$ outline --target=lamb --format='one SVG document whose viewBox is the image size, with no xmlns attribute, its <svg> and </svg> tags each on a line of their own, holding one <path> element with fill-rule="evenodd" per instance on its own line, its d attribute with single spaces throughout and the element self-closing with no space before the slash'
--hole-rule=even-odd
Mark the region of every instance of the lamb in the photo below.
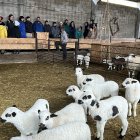
<svg viewBox="0 0 140 140">
<path fill-rule="evenodd" d="M 112 62 L 116 67 L 117 70 L 122 70 L 126 65 L 126 63 L 125 58 L 119 58 L 115 59 L 117 58 L 112 58 Z"/>
<path fill-rule="evenodd" d="M 70 122 L 72 123 L 68 123 L 64 125 L 58 126 L 58 127 L 47 130 L 45 130 L 36 135 L 31 136 L 27 136 L 17 137 L 11 138 L 11 140 L 91 140 L 91 134 L 90 129 L 88 125 L 82 122 Z"/>
<path fill-rule="evenodd" d="M 113 62 L 112 61 L 112 60 L 103 59 L 103 63 L 106 64 L 108 64 L 108 70 L 112 70 L 116 68 Z"/>
<path fill-rule="evenodd" d="M 83 92 L 87 91 L 91 91 L 94 95 L 98 101 L 106 97 L 113 96 L 117 96 L 119 91 L 119 85 L 114 81 L 107 81 L 103 83 L 100 84 L 94 83 L 93 79 L 87 78 L 83 81 L 83 85 L 84 85 L 82 89 Z"/>
<path fill-rule="evenodd" d="M 83 84 L 82 84 L 85 79 L 87 78 L 91 78 L 95 81 L 93 82 L 99 83 L 103 83 L 105 81 L 104 77 L 98 74 L 96 74 L 84 75 L 82 69 L 78 67 L 77 69 L 76 67 L 75 74 L 77 78 L 77 84 L 80 89 L 82 88 Z"/>
<path fill-rule="evenodd" d="M 44 130 L 46 128 L 50 129 L 51 128 L 57 127 L 57 126 L 65 124 L 70 122 L 79 121 L 86 123 L 87 120 L 85 115 L 84 110 L 81 106 L 76 103 L 72 103 L 68 105 L 59 111 L 58 111 L 53 114 L 52 114 L 48 111 L 47 110 L 42 112 L 41 111 L 39 115 L 40 121 L 40 130 L 38 131 Z"/>
<path fill-rule="evenodd" d="M 49 110 L 49 104 L 47 100 L 43 99 L 40 99 L 35 102 L 35 103 L 28 111 L 24 112 L 15 107 L 10 107 L 5 110 L 1 116 L 0 120 L 2 121 L 0 122 L 7 123 L 11 123 L 20 131 L 21 135 L 26 135 L 24 136 L 32 135 L 37 133 L 39 128 L 39 117 L 38 119 L 39 112 L 46 110 Z"/>
<path fill-rule="evenodd" d="M 137 114 L 136 113 L 137 103 L 139 102 L 140 98 L 140 84 L 138 80 L 130 78 L 126 78 L 122 84 L 125 88 L 126 89 L 125 94 L 125 98 L 127 99 L 129 107 L 129 111 L 128 116 L 131 116 L 132 114 L 131 110 L 133 107 L 133 114 L 134 118 Z"/>
<path fill-rule="evenodd" d="M 76 55 L 76 58 L 77 66 L 80 65 L 82 65 L 84 60 L 84 55 Z M 75 52 L 74 54 L 74 60 L 75 58 Z"/>
<path fill-rule="evenodd" d="M 90 53 L 86 53 L 88 54 L 84 57 L 85 67 L 88 68 L 89 68 L 90 57 Z"/>
<path fill-rule="evenodd" d="M 97 139 L 102 140 L 104 139 L 103 135 L 104 133 L 104 129 L 106 122 L 110 119 L 116 118 L 118 116 L 120 119 L 122 123 L 122 130 L 121 130 L 119 138 L 123 138 L 125 136 L 128 126 L 127 116 L 128 112 L 128 104 L 126 99 L 120 96 L 115 96 L 105 100 L 102 100 L 98 102 L 93 94 L 89 93 L 85 93 L 78 101 L 79 104 L 86 104 L 88 107 L 91 114 L 91 117 L 96 121 L 97 135 Z"/>
</svg>

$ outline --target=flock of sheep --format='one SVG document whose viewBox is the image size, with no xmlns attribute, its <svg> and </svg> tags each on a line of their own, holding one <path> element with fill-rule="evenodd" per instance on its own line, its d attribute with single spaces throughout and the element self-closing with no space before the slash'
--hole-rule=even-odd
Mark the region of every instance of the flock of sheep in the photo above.
<svg viewBox="0 0 140 140">
<path fill-rule="evenodd" d="M 130 54 L 126 57 L 117 56 L 109 60 L 105 59 L 103 59 L 103 63 L 108 64 L 108 70 L 112 70 L 114 69 L 121 70 L 125 68 L 129 69 L 128 70 L 128 73 L 129 77 L 133 77 L 133 79 L 136 75 L 135 71 L 136 72 L 138 70 L 140 70 L 140 55 Z"/>
<path fill-rule="evenodd" d="M 3 123 L 11 123 L 18 129 L 21 134 L 21 136 L 16 137 L 12 137 L 11 140 L 71 140 L 91 140 L 91 132 L 89 127 L 87 123 L 87 115 L 91 115 L 91 117 L 96 123 L 97 132 L 96 135 L 96 139 L 103 140 L 104 138 L 104 132 L 105 126 L 107 121 L 114 118 L 119 117 L 122 123 L 119 134 L 119 138 L 123 138 L 127 133 L 128 126 L 128 122 L 127 117 L 132 115 L 136 118 L 136 111 L 137 105 L 140 99 L 140 84 L 138 80 L 130 78 L 125 79 L 122 84 L 125 88 L 125 98 L 121 96 L 118 96 L 119 89 L 119 85 L 114 81 L 106 81 L 101 75 L 97 74 L 84 75 L 81 68 L 76 68 L 75 72 L 77 80 L 77 86 L 73 85 L 69 86 L 66 90 L 66 95 L 73 97 L 76 103 L 72 103 L 66 106 L 62 109 L 54 113 L 51 113 L 48 101 L 44 99 L 38 99 L 32 107 L 28 111 L 24 112 L 20 110 L 15 106 L 7 108 L 1 115 L 0 120 Z M 140 137 L 138 137 L 134 140 L 140 140 Z"/>
</svg>

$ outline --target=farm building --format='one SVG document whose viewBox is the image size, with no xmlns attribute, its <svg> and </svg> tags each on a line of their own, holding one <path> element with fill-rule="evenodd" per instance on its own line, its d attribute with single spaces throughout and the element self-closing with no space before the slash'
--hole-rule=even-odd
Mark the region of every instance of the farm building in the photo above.
<svg viewBox="0 0 140 140">
<path fill-rule="evenodd" d="M 0 140 L 52 140 L 56 139 L 65 140 L 92 140 L 96 139 L 103 140 L 119 140 L 117 139 L 133 140 L 140 135 L 140 42 L 140 4 L 139 0 L 39 0 L 0 0 L 0 92 L 0 99 L 1 103 L 0 108 Z M 45 121 L 54 120 L 53 125 L 42 124 L 41 116 L 45 111 L 49 113 Z M 73 105 L 80 107 L 81 111 L 73 108 L 65 112 L 67 107 L 71 106 L 71 103 L 76 103 Z M 82 117 L 87 121 L 75 120 Z M 77 117 L 73 112 L 80 112 Z M 82 131 L 83 130 L 87 131 L 85 135 Z M 38 100 L 42 102 L 37 105 Z M 82 110 L 85 114 L 82 116 Z M 69 127 L 74 126 L 74 128 Z"/>
</svg>

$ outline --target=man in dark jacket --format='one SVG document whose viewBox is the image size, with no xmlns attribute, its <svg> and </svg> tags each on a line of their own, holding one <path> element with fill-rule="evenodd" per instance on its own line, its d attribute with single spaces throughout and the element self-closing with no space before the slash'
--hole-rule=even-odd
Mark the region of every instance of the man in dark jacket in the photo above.
<svg viewBox="0 0 140 140">
<path fill-rule="evenodd" d="M 37 19 L 33 24 L 33 31 L 36 32 L 44 32 L 44 27 L 40 20 L 40 17 L 37 17 Z"/>
<path fill-rule="evenodd" d="M 49 33 L 49 37 L 51 37 L 51 27 L 48 22 L 48 20 L 46 20 L 44 26 L 44 31 Z"/>
<path fill-rule="evenodd" d="M 30 17 L 28 15 L 26 18 L 25 24 L 26 32 L 26 36 L 30 38 L 31 36 L 32 38 L 33 32 L 33 23 L 31 21 Z"/>
<path fill-rule="evenodd" d="M 8 37 L 11 38 L 15 38 L 16 37 L 15 34 L 15 30 L 14 17 L 11 13 L 8 18 L 8 22 L 7 20 L 6 25 L 8 28 Z"/>
</svg>

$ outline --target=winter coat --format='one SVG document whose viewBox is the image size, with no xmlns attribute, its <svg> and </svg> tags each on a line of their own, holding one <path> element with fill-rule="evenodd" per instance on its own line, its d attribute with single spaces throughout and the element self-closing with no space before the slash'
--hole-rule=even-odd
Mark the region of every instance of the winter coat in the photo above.
<svg viewBox="0 0 140 140">
<path fill-rule="evenodd" d="M 51 36 L 51 26 L 49 24 L 45 24 L 44 27 L 44 31 L 49 33 L 49 36 Z"/>
<path fill-rule="evenodd" d="M 70 29 L 69 34 L 69 38 L 75 38 L 76 31 L 75 27 L 70 26 L 69 29 Z"/>
<path fill-rule="evenodd" d="M 39 21 L 35 21 L 33 24 L 33 31 L 36 32 L 44 32 L 44 28 L 43 24 Z"/>
<path fill-rule="evenodd" d="M 76 39 L 79 39 L 83 37 L 83 32 L 78 30 L 77 28 L 76 33 Z"/>
<path fill-rule="evenodd" d="M 69 35 L 70 31 L 69 25 L 68 24 L 64 24 L 64 28 L 67 34 Z"/>
<path fill-rule="evenodd" d="M 7 38 L 7 30 L 6 26 L 0 25 L 0 38 Z"/>
<path fill-rule="evenodd" d="M 51 31 L 53 39 L 54 38 L 59 38 L 60 36 L 60 28 L 56 26 L 52 26 Z"/>
<path fill-rule="evenodd" d="M 6 23 L 7 28 L 8 26 L 8 37 L 14 38 L 15 36 L 15 26 L 14 21 L 8 20 Z"/>
<path fill-rule="evenodd" d="M 26 38 L 26 34 L 25 23 L 22 21 L 20 21 L 19 29 L 20 33 L 20 38 Z"/>
<path fill-rule="evenodd" d="M 61 34 L 61 40 L 62 44 L 67 44 L 68 40 L 68 37 L 66 32 L 64 30 Z"/>
<path fill-rule="evenodd" d="M 33 23 L 29 21 L 26 21 L 25 23 L 26 33 L 33 33 Z"/>
<path fill-rule="evenodd" d="M 84 34 L 84 38 L 86 38 L 88 35 L 89 31 L 89 27 L 87 26 L 85 26 Z"/>
</svg>

